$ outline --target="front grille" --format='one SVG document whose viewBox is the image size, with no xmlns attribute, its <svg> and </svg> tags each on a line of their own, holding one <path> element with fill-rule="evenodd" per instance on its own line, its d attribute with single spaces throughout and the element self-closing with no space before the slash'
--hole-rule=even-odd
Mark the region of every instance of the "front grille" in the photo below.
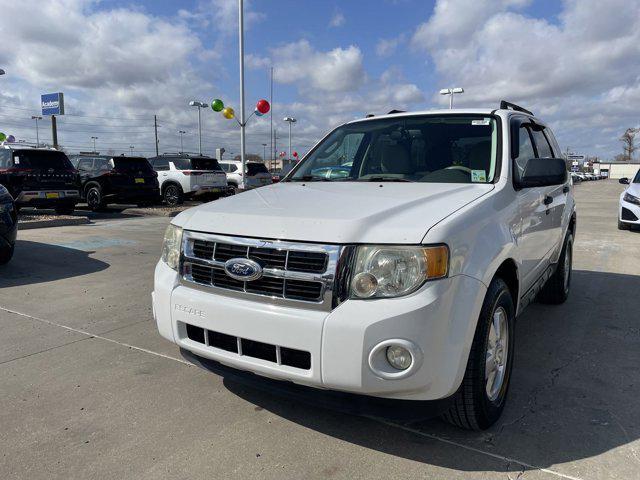
<svg viewBox="0 0 640 480">
<path fill-rule="evenodd" d="M 237 337 L 209 330 L 189 324 L 184 324 L 187 338 L 193 341 L 213 348 L 222 350 L 240 355 L 264 360 L 275 363 L 305 370 L 310 370 L 311 366 L 311 353 L 304 351 Z"/>
<path fill-rule="evenodd" d="M 333 283 L 337 261 L 341 249 L 337 246 L 317 245 L 231 237 L 184 231 L 182 268 L 183 280 L 201 285 L 268 297 L 276 302 L 280 299 L 317 303 L 322 308 L 329 310 L 331 306 L 331 297 L 324 293 L 333 291 Z M 225 271 L 225 262 L 235 258 L 246 258 L 256 261 L 263 269 L 262 276 L 256 280 L 244 281 L 233 279 Z"/>
<path fill-rule="evenodd" d="M 638 217 L 630 210 L 624 207 L 622 207 L 622 220 L 629 221 L 637 221 Z"/>
</svg>

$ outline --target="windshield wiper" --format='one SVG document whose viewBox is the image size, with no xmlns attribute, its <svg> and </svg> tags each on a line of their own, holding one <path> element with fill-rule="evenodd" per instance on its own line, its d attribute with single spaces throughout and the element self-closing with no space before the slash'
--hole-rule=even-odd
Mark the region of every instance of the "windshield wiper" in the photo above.
<svg viewBox="0 0 640 480">
<path fill-rule="evenodd" d="M 407 182 L 416 183 L 412 180 L 411 180 L 399 177 L 383 176 L 374 176 L 376 177 L 372 177 L 360 179 L 360 181 L 379 182 Z"/>
<path fill-rule="evenodd" d="M 309 175 L 305 175 L 301 177 L 294 177 L 286 181 L 303 182 L 307 182 L 324 181 L 328 182 L 332 181 L 332 180 L 325 177 L 321 177 Z"/>
</svg>

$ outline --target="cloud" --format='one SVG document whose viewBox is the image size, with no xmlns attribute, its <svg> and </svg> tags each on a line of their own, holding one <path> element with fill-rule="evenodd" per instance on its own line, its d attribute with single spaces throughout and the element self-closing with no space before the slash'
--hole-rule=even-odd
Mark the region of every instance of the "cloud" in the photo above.
<svg viewBox="0 0 640 480">
<path fill-rule="evenodd" d="M 433 15 L 416 29 L 411 40 L 413 48 L 430 54 L 442 85 L 458 85 L 465 88 L 465 94 L 458 102 L 467 105 L 494 105 L 501 97 L 521 103 L 551 120 L 562 140 L 574 147 L 588 150 L 594 145 L 600 145 L 595 153 L 611 155 L 619 149 L 617 136 L 602 132 L 605 127 L 620 131 L 637 122 L 637 114 L 611 103 L 610 98 L 622 92 L 636 91 L 640 80 L 639 72 L 631 66 L 640 64 L 640 11 L 625 1 L 566 0 L 557 22 L 526 16 L 520 10 L 528 2 L 501 0 L 478 2 L 467 0 L 440 0 L 436 5 Z M 598 118 L 599 129 L 591 126 L 593 118 Z M 580 112 L 580 120 L 576 119 L 576 112 Z"/>
<path fill-rule="evenodd" d="M 399 45 L 406 41 L 406 35 L 403 33 L 396 37 L 385 39 L 381 39 L 377 42 L 375 50 L 377 55 L 381 57 L 387 57 L 393 55 L 396 51 Z"/>
<path fill-rule="evenodd" d="M 338 11 L 336 11 L 333 15 L 329 23 L 329 26 L 335 28 L 340 27 L 344 25 L 346 21 L 346 19 L 342 12 Z"/>
<path fill-rule="evenodd" d="M 285 84 L 296 84 L 303 90 L 314 89 L 326 92 L 342 92 L 355 90 L 363 84 L 365 77 L 362 52 L 355 44 L 345 48 L 340 47 L 324 52 L 315 50 L 307 40 L 301 40 L 271 50 L 271 58 L 275 67 L 274 76 L 276 81 Z"/>
</svg>

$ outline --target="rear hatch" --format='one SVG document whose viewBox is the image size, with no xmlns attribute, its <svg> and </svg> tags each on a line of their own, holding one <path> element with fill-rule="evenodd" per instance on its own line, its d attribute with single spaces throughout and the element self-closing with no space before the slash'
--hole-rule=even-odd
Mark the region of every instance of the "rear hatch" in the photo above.
<svg viewBox="0 0 640 480">
<path fill-rule="evenodd" d="M 36 191 L 49 190 L 53 191 L 72 190 L 78 190 L 78 175 L 72 164 L 63 152 L 51 150 L 26 150 L 14 150 L 12 161 L 13 165 L 10 169 L 15 179 L 13 186 L 21 191 Z"/>
<path fill-rule="evenodd" d="M 114 157 L 109 161 L 112 165 L 112 171 L 110 177 L 113 186 L 131 189 L 151 189 L 158 188 L 157 175 L 145 157 Z"/>
<path fill-rule="evenodd" d="M 247 175 L 246 177 L 248 185 L 253 186 L 258 186 L 267 185 L 273 183 L 272 177 L 268 170 L 264 164 L 255 162 L 251 162 L 246 164 L 247 171 Z"/>
<path fill-rule="evenodd" d="M 213 158 L 201 157 L 194 157 L 192 158 L 184 158 L 173 160 L 175 167 L 185 175 L 190 177 L 191 190 L 196 190 L 203 187 L 211 188 L 214 187 L 226 187 L 227 183 L 226 179 L 226 175 L 220 166 L 217 160 Z"/>
</svg>

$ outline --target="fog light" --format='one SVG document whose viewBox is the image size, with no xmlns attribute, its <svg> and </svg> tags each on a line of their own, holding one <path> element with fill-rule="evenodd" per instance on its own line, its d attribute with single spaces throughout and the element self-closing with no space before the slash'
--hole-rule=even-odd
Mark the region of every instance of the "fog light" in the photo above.
<svg viewBox="0 0 640 480">
<path fill-rule="evenodd" d="M 352 284 L 353 291 L 357 296 L 362 298 L 366 298 L 370 297 L 375 294 L 378 286 L 378 282 L 375 276 L 367 272 L 361 272 L 354 277 Z"/>
<path fill-rule="evenodd" d="M 405 348 L 401 346 L 395 345 L 393 346 L 389 346 L 386 351 L 386 356 L 388 361 L 391 366 L 398 370 L 405 370 L 411 366 L 413 360 L 410 352 Z"/>
</svg>

